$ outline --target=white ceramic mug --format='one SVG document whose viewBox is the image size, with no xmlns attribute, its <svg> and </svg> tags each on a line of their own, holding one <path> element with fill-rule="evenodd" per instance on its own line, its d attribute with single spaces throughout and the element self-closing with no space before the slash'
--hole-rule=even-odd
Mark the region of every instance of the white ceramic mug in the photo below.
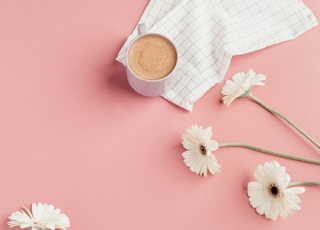
<svg viewBox="0 0 320 230">
<path fill-rule="evenodd" d="M 138 32 L 139 36 L 133 40 L 127 49 L 126 54 L 126 69 L 127 79 L 131 87 L 138 93 L 145 96 L 160 96 L 164 91 L 166 85 L 170 79 L 170 78 L 174 73 L 177 65 L 178 59 L 178 57 L 177 50 L 172 41 L 163 35 L 155 33 L 147 33 L 145 24 L 139 24 L 138 27 Z M 174 66 L 172 70 L 167 74 L 159 79 L 152 79 L 152 80 L 144 78 L 140 76 L 132 70 L 132 69 L 129 64 L 129 53 L 132 46 L 136 41 L 144 36 L 149 36 L 147 35 L 152 35 L 159 36 L 170 42 L 170 43 L 174 49 L 176 57 Z"/>
</svg>

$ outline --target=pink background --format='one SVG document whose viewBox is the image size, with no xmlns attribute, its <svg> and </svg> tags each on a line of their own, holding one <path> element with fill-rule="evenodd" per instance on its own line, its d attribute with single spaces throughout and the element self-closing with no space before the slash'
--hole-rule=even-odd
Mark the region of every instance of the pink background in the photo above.
<svg viewBox="0 0 320 230">
<path fill-rule="evenodd" d="M 259 164 L 275 159 L 286 167 L 293 180 L 307 180 L 320 181 L 319 166 L 278 158 L 239 148 L 225 148 L 218 151 L 216 155 L 222 168 L 222 173 L 204 178 L 190 172 L 183 162 L 182 156 L 181 137 L 187 127 L 193 124 L 213 127 L 214 138 L 219 141 L 241 141 L 276 150 L 312 158 L 320 159 L 320 152 L 287 125 L 247 99 L 239 99 L 228 108 L 221 103 L 221 84 L 216 85 L 195 104 L 193 112 L 184 111 L 160 97 L 146 98 L 138 95 L 131 90 L 126 80 L 124 67 L 114 60 L 126 37 L 132 32 L 148 1 L 108 0 L 29 1 L 2 0 L 0 4 L 0 173 L 1 186 L 0 207 L 0 229 L 7 230 L 8 215 L 24 206 L 29 207 L 34 202 L 52 203 L 70 217 L 72 230 L 104 229 L 239 229 L 299 229 L 302 225 L 306 229 L 317 229 L 320 225 L 320 188 L 310 187 L 300 197 L 302 210 L 284 220 L 271 221 L 256 214 L 249 204 L 246 192 L 247 181 L 253 180 L 253 171 Z M 319 117 L 320 81 L 320 27 L 318 26 L 295 39 L 249 54 L 233 58 L 225 79 L 230 79 L 234 73 L 247 70 L 251 67 L 257 72 L 267 75 L 266 87 L 254 87 L 253 93 L 300 125 L 316 140 L 320 141 Z M 317 0 L 303 0 L 320 20 L 320 6 Z"/>
</svg>

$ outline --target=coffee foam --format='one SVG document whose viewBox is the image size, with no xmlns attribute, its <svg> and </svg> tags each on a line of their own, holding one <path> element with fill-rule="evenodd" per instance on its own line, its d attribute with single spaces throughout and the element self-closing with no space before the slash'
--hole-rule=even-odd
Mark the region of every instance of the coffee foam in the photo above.
<svg viewBox="0 0 320 230">
<path fill-rule="evenodd" d="M 170 41 L 163 37 L 155 34 L 151 34 L 149 35 L 145 35 L 136 40 L 129 50 L 128 57 L 128 63 L 132 71 L 137 75 L 142 78 L 150 80 L 155 80 L 160 79 L 168 75 L 174 68 L 177 60 L 177 56 L 175 48 Z"/>
</svg>

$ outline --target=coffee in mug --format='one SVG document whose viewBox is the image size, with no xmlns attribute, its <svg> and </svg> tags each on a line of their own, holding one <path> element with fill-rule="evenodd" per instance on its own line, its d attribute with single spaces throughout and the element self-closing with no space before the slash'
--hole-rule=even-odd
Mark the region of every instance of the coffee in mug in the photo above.
<svg viewBox="0 0 320 230">
<path fill-rule="evenodd" d="M 132 71 L 138 76 L 144 79 L 149 80 L 158 80 L 165 77 L 171 73 L 175 66 L 177 61 L 177 55 L 176 50 L 172 43 L 166 38 L 160 35 L 156 34 L 146 34 L 135 41 L 131 46 L 128 53 L 128 64 Z"/>
<path fill-rule="evenodd" d="M 142 23 L 137 26 L 139 36 L 132 41 L 128 47 L 126 53 L 126 67 L 127 79 L 131 87 L 138 93 L 145 96 L 159 96 L 163 94 L 168 83 L 173 75 L 178 64 L 178 54 L 176 48 L 170 39 L 161 34 L 155 33 L 148 33 L 146 29 L 146 25 Z"/>
</svg>

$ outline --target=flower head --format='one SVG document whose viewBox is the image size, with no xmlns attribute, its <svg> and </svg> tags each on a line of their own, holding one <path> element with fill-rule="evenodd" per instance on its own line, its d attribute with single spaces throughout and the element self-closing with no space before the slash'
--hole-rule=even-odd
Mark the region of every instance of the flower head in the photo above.
<svg viewBox="0 0 320 230">
<path fill-rule="evenodd" d="M 300 206 L 298 205 L 301 201 L 297 195 L 304 192 L 306 190 L 302 187 L 292 187 L 288 188 L 290 181 L 290 176 L 286 172 L 285 167 L 281 166 L 277 161 L 267 162 L 263 165 L 259 165 L 254 172 L 254 176 L 257 181 L 252 181 L 248 183 L 248 191 L 249 201 L 252 207 L 255 208 L 257 213 L 264 216 L 269 219 L 275 220 L 279 217 L 286 218 L 290 214 L 294 214 L 294 211 L 300 210 Z"/>
<path fill-rule="evenodd" d="M 195 174 L 206 176 L 208 170 L 212 175 L 220 171 L 220 166 L 216 158 L 212 153 L 212 151 L 216 151 L 218 148 L 218 144 L 216 140 L 211 140 L 212 134 L 211 126 L 205 129 L 200 126 L 196 125 L 192 125 L 191 127 L 188 127 L 186 132 L 183 136 L 182 140 L 183 147 L 187 150 L 182 153 L 183 158 L 185 163 L 189 168 L 192 172 L 197 173 Z"/>
<path fill-rule="evenodd" d="M 53 205 L 44 204 L 40 203 L 33 203 L 31 211 L 25 207 L 23 211 L 17 211 L 12 213 L 9 217 L 9 221 L 8 223 L 9 227 L 13 227 L 28 228 L 32 230 L 49 230 L 62 229 L 64 230 L 70 226 L 69 218 L 64 214 L 60 214 L 61 209 L 55 209 Z"/>
<path fill-rule="evenodd" d="M 251 69 L 249 69 L 246 73 L 244 72 L 240 72 L 233 75 L 232 80 L 227 80 L 225 84 L 222 89 L 222 94 L 224 95 L 222 99 L 224 104 L 230 105 L 232 101 L 241 96 L 242 96 L 246 95 L 250 93 L 252 88 L 254 85 L 258 85 L 263 86 L 264 84 L 262 81 L 266 79 L 266 76 L 262 74 L 257 74 Z"/>
</svg>

